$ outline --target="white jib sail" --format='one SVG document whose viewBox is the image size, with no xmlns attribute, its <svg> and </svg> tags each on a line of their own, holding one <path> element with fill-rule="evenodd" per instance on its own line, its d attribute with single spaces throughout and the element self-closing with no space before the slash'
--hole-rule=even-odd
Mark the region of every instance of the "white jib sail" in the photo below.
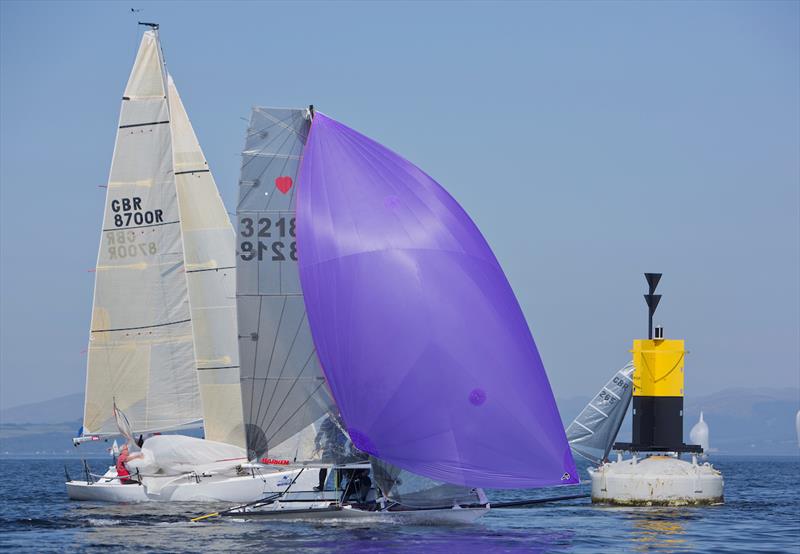
<svg viewBox="0 0 800 554">
<path fill-rule="evenodd" d="M 207 163 L 171 76 L 169 82 L 169 98 L 173 146 L 174 170 L 179 206 L 189 295 L 199 384 L 206 439 L 245 447 L 245 440 L 241 394 L 237 332 L 235 236 L 231 223 Z"/>
<path fill-rule="evenodd" d="M 102 234 L 96 270 L 91 330 L 88 352 L 84 434 L 117 434 L 112 407 L 114 403 L 129 416 L 137 433 L 185 426 L 201 419 L 201 406 L 195 364 L 194 346 L 178 204 L 173 166 L 172 138 L 166 82 L 157 35 L 151 31 L 144 33 L 124 95 L 108 187 Z"/>
</svg>

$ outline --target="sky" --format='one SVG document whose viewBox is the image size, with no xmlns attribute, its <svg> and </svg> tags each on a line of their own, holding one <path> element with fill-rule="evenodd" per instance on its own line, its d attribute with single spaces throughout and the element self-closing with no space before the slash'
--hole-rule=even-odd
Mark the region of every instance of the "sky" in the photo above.
<svg viewBox="0 0 800 554">
<path fill-rule="evenodd" d="M 800 387 L 800 2 L 335 3 L 140 2 L 108 3 L 3 1 L 0 12 L 0 406 L 7 407 L 83 391 L 94 273 L 107 182 L 121 97 L 143 29 L 136 19 L 159 22 L 165 57 L 229 211 L 234 207 L 246 122 L 252 105 L 301 107 L 310 104 L 405 156 L 440 182 L 466 209 L 489 241 L 520 301 L 558 399 L 593 394 L 630 356 L 631 340 L 647 337 L 644 271 L 663 272 L 657 318 L 667 337 L 687 340 L 686 395 L 705 394 L 733 387 Z"/>
</svg>

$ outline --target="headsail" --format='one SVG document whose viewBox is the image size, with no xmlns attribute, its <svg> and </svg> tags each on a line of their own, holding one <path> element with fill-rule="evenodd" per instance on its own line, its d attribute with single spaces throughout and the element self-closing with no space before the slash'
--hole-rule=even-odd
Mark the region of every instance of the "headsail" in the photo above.
<svg viewBox="0 0 800 554">
<path fill-rule="evenodd" d="M 169 81 L 169 93 L 175 178 L 180 211 L 180 217 L 193 331 L 199 385 L 206 439 L 238 446 L 244 449 L 245 445 L 239 374 L 235 289 L 236 285 L 235 250 L 235 236 L 226 210 L 174 83 L 170 76 Z"/>
<path fill-rule="evenodd" d="M 341 432 L 335 419 L 337 411 L 326 385 L 313 344 L 298 276 L 295 231 L 296 182 L 299 163 L 307 138 L 310 120 L 308 110 L 253 108 L 244 149 L 237 212 L 237 294 L 242 392 L 249 455 L 256 458 L 278 458 L 291 462 L 327 457 L 334 449 L 323 447 L 329 443 L 325 433 L 331 434 L 331 444 L 336 443 L 336 434 Z"/>
<path fill-rule="evenodd" d="M 176 428 L 197 422 L 202 418 L 195 366 L 190 308 L 186 281 L 179 212 L 173 169 L 172 137 L 165 74 L 156 32 L 150 30 L 144 34 L 124 95 L 108 187 L 101 242 L 97 263 L 90 339 L 88 352 L 84 434 L 117 434 L 112 401 L 132 419 L 135 432 Z"/>
<path fill-rule="evenodd" d="M 567 428 L 567 438 L 574 453 L 596 464 L 602 463 L 608 456 L 631 401 L 633 389 L 632 375 L 634 370 L 633 362 L 629 362 L 626 366 L 619 370 L 605 385 Z"/>
<path fill-rule="evenodd" d="M 350 437 L 358 448 L 401 468 L 437 480 L 460 485 L 504 488 L 533 487 L 578 482 L 578 477 L 546 374 L 524 317 L 508 281 L 484 238 L 462 208 L 432 179 L 409 162 L 370 139 L 317 112 L 304 153 L 298 186 L 297 234 L 302 288 L 318 355 Z"/>
</svg>

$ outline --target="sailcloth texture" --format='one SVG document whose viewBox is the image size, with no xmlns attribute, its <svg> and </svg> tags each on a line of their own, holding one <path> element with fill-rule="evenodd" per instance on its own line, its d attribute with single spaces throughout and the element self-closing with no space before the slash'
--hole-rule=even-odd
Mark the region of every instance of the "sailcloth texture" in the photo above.
<svg viewBox="0 0 800 554">
<path fill-rule="evenodd" d="M 632 397 L 633 387 L 632 375 L 634 370 L 634 362 L 629 362 L 626 366 L 616 372 L 569 426 L 566 431 L 567 437 L 574 454 L 579 456 L 596 464 L 602 463 L 608 456 L 626 413 Z"/>
<path fill-rule="evenodd" d="M 235 234 L 223 202 L 172 78 L 168 77 L 169 97 L 173 138 L 174 172 L 178 198 L 185 260 L 185 271 L 191 308 L 191 315 L 198 380 L 206 439 L 245 448 L 245 439 L 240 388 L 236 306 Z"/>
<path fill-rule="evenodd" d="M 359 449 L 399 467 L 432 479 L 465 486 L 505 488 L 535 487 L 578 482 L 578 475 L 543 365 L 519 304 L 494 254 L 468 215 L 444 189 L 416 166 L 374 141 L 317 112 L 303 154 L 297 189 L 297 234 L 300 278 L 314 344 L 328 383 L 352 441 Z"/>
<path fill-rule="evenodd" d="M 239 342 L 242 363 L 241 388 L 248 451 L 251 458 L 266 459 L 273 463 L 342 462 L 355 455 L 338 422 L 338 412 L 326 384 L 314 347 L 300 284 L 297 259 L 296 228 L 297 173 L 311 120 L 307 109 L 253 108 L 243 152 L 237 211 L 237 291 Z"/>
<path fill-rule="evenodd" d="M 197 381 L 190 309 L 184 263 L 180 217 L 173 167 L 172 137 L 165 75 L 157 38 L 154 32 L 145 32 L 123 98 L 118 131 L 108 186 L 100 248 L 97 261 L 91 329 L 88 353 L 84 434 L 114 434 L 118 432 L 114 416 L 114 403 L 129 416 L 135 432 L 176 428 L 198 422 L 202 416 Z"/>
</svg>

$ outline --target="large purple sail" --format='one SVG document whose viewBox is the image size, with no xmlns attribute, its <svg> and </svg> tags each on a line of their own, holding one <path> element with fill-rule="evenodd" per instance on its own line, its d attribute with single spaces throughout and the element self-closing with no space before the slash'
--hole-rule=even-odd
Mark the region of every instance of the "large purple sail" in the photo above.
<svg viewBox="0 0 800 554">
<path fill-rule="evenodd" d="M 298 181 L 297 235 L 300 277 L 312 333 L 322 367 L 351 439 L 358 448 L 399 467 L 433 479 L 466 486 L 502 488 L 537 487 L 578 482 L 578 475 L 544 368 L 522 312 L 507 279 L 482 234 L 457 202 L 435 181 L 411 163 L 372 140 L 319 113 L 314 118 L 304 153 Z"/>
</svg>

